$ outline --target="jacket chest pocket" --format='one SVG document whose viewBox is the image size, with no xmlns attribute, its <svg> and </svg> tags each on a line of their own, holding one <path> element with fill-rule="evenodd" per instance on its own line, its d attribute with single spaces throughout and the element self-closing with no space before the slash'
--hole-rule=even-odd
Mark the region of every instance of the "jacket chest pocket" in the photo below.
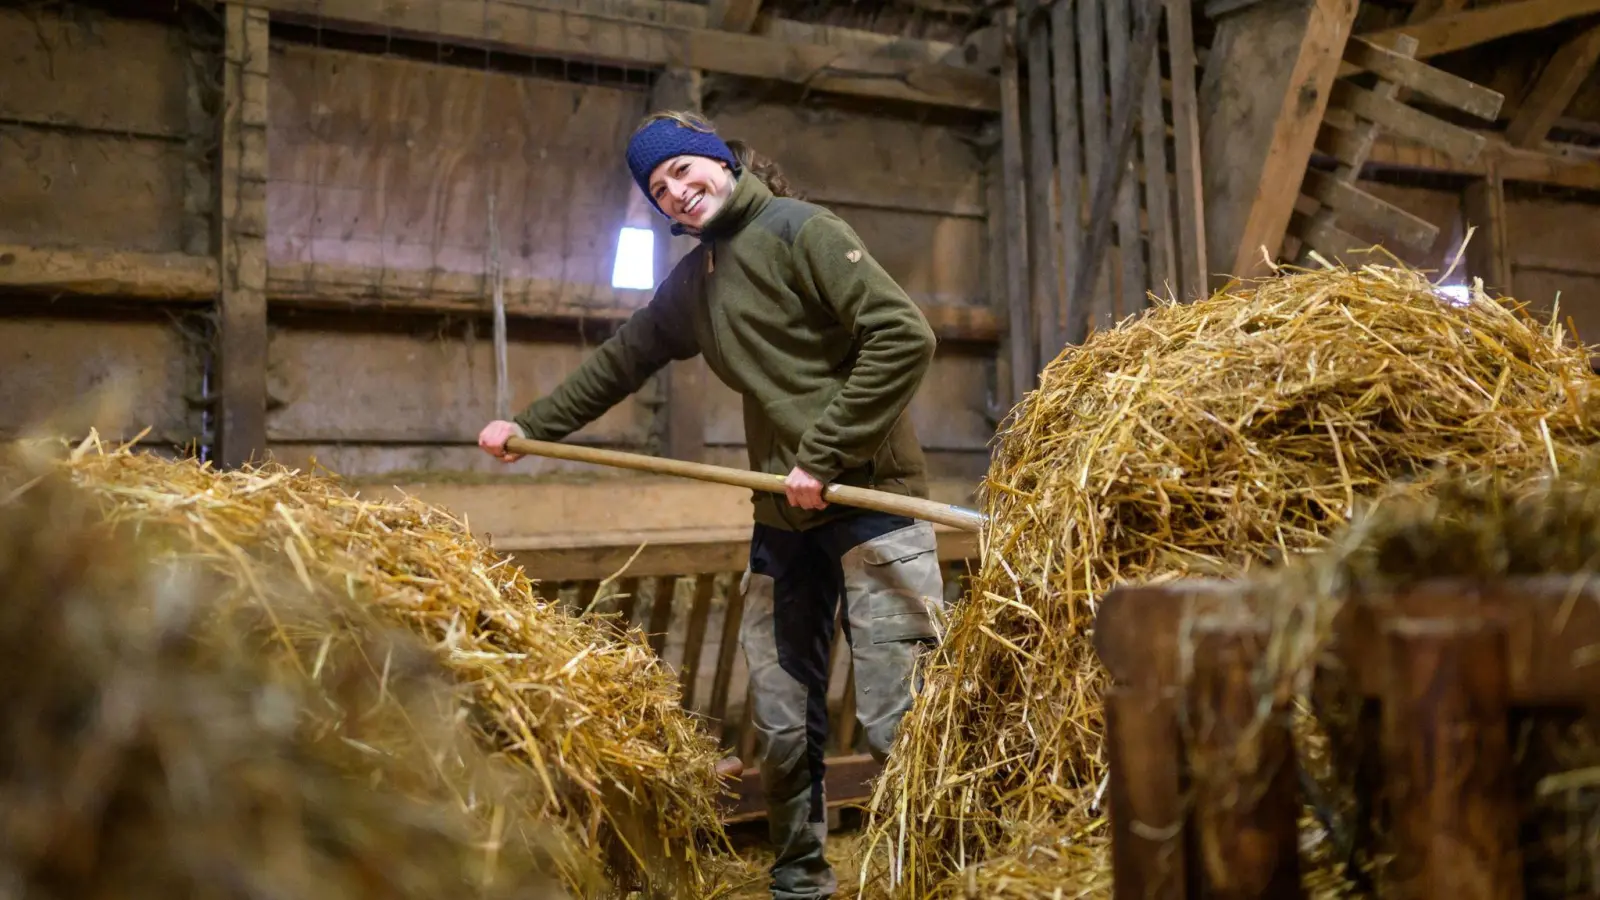
<svg viewBox="0 0 1600 900">
<path fill-rule="evenodd" d="M 936 616 L 943 608 L 943 582 L 937 555 L 937 541 L 930 523 L 920 522 L 864 542 L 851 550 L 841 560 L 852 610 L 851 619 L 853 630 L 865 625 L 867 639 L 874 644 L 937 638 L 939 625 Z"/>
</svg>

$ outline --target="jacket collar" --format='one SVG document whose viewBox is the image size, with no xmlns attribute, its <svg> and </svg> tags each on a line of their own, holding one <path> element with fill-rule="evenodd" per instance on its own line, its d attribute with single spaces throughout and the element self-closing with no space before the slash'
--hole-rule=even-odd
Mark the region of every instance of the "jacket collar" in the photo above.
<svg viewBox="0 0 1600 900">
<path fill-rule="evenodd" d="M 726 202 L 706 224 L 697 236 L 703 241 L 710 241 L 729 236 L 740 230 L 760 213 L 774 198 L 769 188 L 746 169 L 738 175 L 733 191 Z M 671 228 L 672 234 L 695 234 L 675 223 Z"/>
</svg>

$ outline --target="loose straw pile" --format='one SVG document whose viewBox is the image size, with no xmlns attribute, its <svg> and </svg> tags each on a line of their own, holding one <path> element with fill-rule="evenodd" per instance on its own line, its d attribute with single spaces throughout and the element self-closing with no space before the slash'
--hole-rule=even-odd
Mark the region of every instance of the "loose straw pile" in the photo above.
<svg viewBox="0 0 1600 900">
<path fill-rule="evenodd" d="M 539 791 L 527 800 L 532 814 L 559 821 L 580 859 L 561 873 L 569 889 L 586 894 L 594 890 L 593 872 L 604 869 L 613 892 L 642 886 L 663 896 L 711 896 L 713 874 L 706 850 L 725 843 L 714 804 L 721 787 L 715 775 L 716 742 L 679 706 L 677 680 L 636 634 L 619 640 L 597 620 L 575 617 L 538 595 L 524 573 L 474 539 L 461 521 L 420 501 L 379 502 L 348 494 L 329 478 L 273 466 L 220 473 L 196 462 L 102 447 L 92 438 L 63 464 L 74 480 L 97 496 L 107 521 L 128 523 L 164 545 L 176 557 L 197 561 L 227 576 L 235 587 L 224 602 L 275 617 L 270 650 L 310 681 L 321 683 L 324 655 L 375 628 L 399 626 L 423 640 L 466 693 L 464 723 L 498 762 L 528 775 Z M 274 567 L 288 571 L 305 592 L 330 591 L 355 601 L 357 613 L 335 624 L 283 616 L 263 573 Z M 391 752 L 415 737 L 396 733 L 374 752 Z M 387 659 L 375 671 L 387 676 Z"/>
<path fill-rule="evenodd" d="M 0 471 L 0 746 L 0 877 L 6 896 L 59 900 L 141 900 L 300 897 L 328 900 L 440 900 L 462 897 L 544 900 L 567 897 L 552 874 L 563 848 L 525 801 L 535 790 L 526 775 L 490 765 L 456 721 L 456 690 L 425 648 L 408 634 L 371 629 L 320 655 L 317 686 L 260 648 L 273 626 L 260 611 L 216 605 L 233 589 L 224 575 L 165 559 L 132 528 L 107 527 L 91 498 L 57 472 L 12 479 Z M 282 620 L 332 625 L 341 614 L 337 598 L 302 593 L 274 599 Z M 449 770 L 448 786 L 470 791 L 453 803 L 434 771 Z M 373 662 L 384 664 L 384 680 L 373 677 Z"/>
<path fill-rule="evenodd" d="M 871 870 L 902 897 L 1003 895 L 1009 897 L 1098 896 L 1104 883 L 1102 670 L 1092 650 L 1090 632 L 1099 598 L 1112 586 L 1195 574 L 1230 575 L 1319 546 L 1350 517 L 1360 499 L 1399 479 L 1427 479 L 1435 468 L 1469 461 L 1512 471 L 1560 466 L 1596 437 L 1594 383 L 1585 351 L 1479 290 L 1465 305 L 1451 305 L 1422 276 L 1407 269 L 1371 268 L 1293 273 L 1231 288 L 1190 305 L 1164 304 L 1065 353 L 1048 368 L 1001 434 L 983 499 L 990 524 L 972 594 L 955 611 L 943 644 L 925 666 L 925 681 L 872 801 Z"/>
</svg>

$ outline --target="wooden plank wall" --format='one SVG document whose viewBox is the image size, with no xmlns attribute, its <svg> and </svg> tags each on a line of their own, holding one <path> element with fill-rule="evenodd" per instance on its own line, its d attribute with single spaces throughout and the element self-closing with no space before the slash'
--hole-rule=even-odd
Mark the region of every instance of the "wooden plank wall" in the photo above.
<svg viewBox="0 0 1600 900">
<path fill-rule="evenodd" d="M 38 247 L 70 247 L 152 252 L 184 252 L 208 228 L 187 197 L 198 165 L 189 142 L 191 81 L 187 44 L 180 30 L 157 22 L 103 18 L 77 24 L 49 14 L 0 9 L 0 210 L 0 243 Z M 148 425 L 152 444 L 181 444 L 198 438 L 201 420 L 185 399 L 201 392 L 199 360 L 181 320 L 181 311 L 16 296 L 0 292 L 0 439 L 49 423 L 78 431 L 92 419 L 107 438 L 131 438 Z"/>
<path fill-rule="evenodd" d="M 554 386 L 651 292 L 610 287 L 620 226 L 652 224 L 620 159 L 625 140 L 649 103 L 649 72 L 595 78 L 592 65 L 515 72 L 298 42 L 307 32 L 275 32 L 268 59 L 266 237 L 268 299 L 266 445 L 291 465 L 317 460 L 345 474 L 378 480 L 438 473 L 545 475 L 583 467 L 529 459 L 510 471 L 471 447 L 478 428 L 494 414 L 495 362 L 488 315 L 440 315 L 441 301 L 486 311 L 486 275 L 497 262 L 512 317 L 507 353 L 511 403 L 517 409 Z M 222 35 L 200 48 L 194 30 L 172 21 L 122 19 L 99 12 L 0 11 L 0 229 L 0 244 L 97 252 L 182 253 L 215 261 L 217 111 L 222 87 Z M 810 198 L 837 210 L 920 304 L 992 320 L 985 164 L 959 128 L 920 121 L 911 111 L 876 116 L 811 101 L 761 101 L 708 110 L 728 135 L 742 137 L 779 161 Z M 0 433 L 13 433 L 53 404 L 40 396 L 71 392 L 125 368 L 140 391 L 125 416 L 129 437 L 145 422 L 164 439 L 193 442 L 203 436 L 208 356 L 172 318 L 206 310 L 205 297 L 167 304 L 146 299 L 133 315 L 105 305 L 44 306 L 5 301 L 5 338 L 51 350 L 0 357 Z M 938 474 L 977 480 L 988 466 L 994 345 L 982 340 L 945 342 L 913 410 Z M 652 384 L 573 438 L 637 451 L 653 449 L 665 397 Z M 707 459 L 741 465 L 745 454 L 737 397 L 711 379 L 704 430 Z M 79 372 L 70 361 L 75 344 L 96 345 Z M 402 294 L 398 309 L 375 310 L 373 300 Z M 490 197 L 499 254 L 491 246 Z"/>
</svg>

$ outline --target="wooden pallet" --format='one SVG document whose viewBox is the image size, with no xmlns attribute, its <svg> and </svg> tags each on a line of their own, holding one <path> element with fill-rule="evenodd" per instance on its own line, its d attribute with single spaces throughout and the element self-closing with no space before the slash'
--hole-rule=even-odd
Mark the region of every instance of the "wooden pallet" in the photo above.
<svg viewBox="0 0 1600 900">
<path fill-rule="evenodd" d="M 1600 695 L 1600 667 L 1588 664 L 1600 643 L 1600 578 L 1580 581 L 1565 577 L 1481 582 L 1440 579 L 1374 602 L 1355 597 L 1337 616 L 1328 663 L 1348 678 L 1356 700 L 1375 706 L 1360 768 L 1388 799 L 1395 896 L 1452 900 L 1515 900 L 1523 895 L 1516 794 L 1511 779 L 1508 715 L 1525 711 L 1593 708 Z M 1280 697 L 1265 718 L 1250 672 L 1271 646 L 1269 627 L 1234 583 L 1201 580 L 1114 589 L 1097 618 L 1096 649 L 1113 682 L 1105 697 L 1115 898 L 1304 898 L 1301 880 L 1299 819 L 1303 806 L 1289 713 Z M 1229 759 L 1220 770 L 1196 761 Z"/>
</svg>

